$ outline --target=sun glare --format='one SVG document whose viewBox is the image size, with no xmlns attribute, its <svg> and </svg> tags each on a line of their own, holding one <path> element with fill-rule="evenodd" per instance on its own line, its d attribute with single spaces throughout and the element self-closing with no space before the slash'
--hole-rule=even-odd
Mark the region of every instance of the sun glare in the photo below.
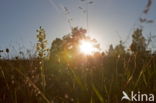
<svg viewBox="0 0 156 103">
<path fill-rule="evenodd" d="M 80 51 L 80 52 L 86 55 L 91 55 L 97 50 L 93 45 L 93 43 L 88 41 L 82 40 L 80 42 L 80 47 L 79 45 Z"/>
</svg>

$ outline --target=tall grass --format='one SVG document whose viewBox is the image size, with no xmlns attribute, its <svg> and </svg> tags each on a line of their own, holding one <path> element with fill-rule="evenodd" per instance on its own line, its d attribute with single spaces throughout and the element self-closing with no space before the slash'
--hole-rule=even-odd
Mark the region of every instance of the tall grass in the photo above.
<svg viewBox="0 0 156 103">
<path fill-rule="evenodd" d="M 42 86 L 40 82 L 43 80 L 40 77 L 39 65 L 38 59 L 16 60 L 0 60 L 0 102 L 3 103 L 52 103 L 72 103 L 70 102 L 77 103 L 116 103 L 121 102 L 122 92 L 123 90 L 127 92 L 134 91 L 140 91 L 143 93 L 156 93 L 156 82 L 155 78 L 156 72 L 156 55 L 152 54 L 147 56 L 141 56 L 137 55 L 137 56 L 126 54 L 128 55 L 123 55 L 119 57 L 117 56 L 103 55 L 99 58 L 93 58 L 89 57 L 87 65 L 77 65 L 71 66 L 57 62 L 53 62 L 49 60 L 44 60 L 45 76 L 46 84 L 45 91 L 42 90 Z M 99 62 L 93 62 L 95 61 L 101 61 Z"/>
<path fill-rule="evenodd" d="M 95 40 L 90 39 L 89 37 L 85 36 L 86 30 L 82 29 L 74 28 L 71 35 L 67 35 L 62 38 L 64 39 L 57 39 L 53 41 L 49 59 L 46 58 L 48 53 L 48 49 L 46 47 L 46 37 L 44 29 L 39 28 L 37 38 L 38 40 L 36 48 L 37 52 L 37 56 L 32 57 L 28 58 L 17 58 L 13 59 L 7 58 L 9 56 L 9 49 L 6 49 L 7 56 L 6 59 L 0 59 L 0 103 L 117 103 L 121 102 L 122 91 L 126 91 L 126 93 L 130 93 L 131 91 L 145 93 L 151 93 L 156 94 L 156 54 L 147 51 L 144 45 L 144 41 L 142 47 L 145 49 L 135 49 L 136 44 L 131 47 L 136 51 L 132 53 L 128 51 L 124 50 L 124 45 L 123 47 L 122 42 L 113 49 L 113 48 L 108 51 L 108 53 L 102 53 L 98 52 L 91 55 L 83 55 L 76 52 L 79 39 L 88 39 L 95 42 L 97 48 L 98 46 Z M 72 50 L 67 48 L 72 46 Z M 1 51 L 2 54 L 5 51 Z M 143 36 L 139 31 L 140 35 Z"/>
</svg>

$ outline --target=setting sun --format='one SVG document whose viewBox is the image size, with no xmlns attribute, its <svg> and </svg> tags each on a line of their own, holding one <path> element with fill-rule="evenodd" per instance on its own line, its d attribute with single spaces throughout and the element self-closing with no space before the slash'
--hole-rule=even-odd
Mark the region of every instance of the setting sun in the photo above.
<svg viewBox="0 0 156 103">
<path fill-rule="evenodd" d="M 80 52 L 85 54 L 86 55 L 90 55 L 96 51 L 98 50 L 93 46 L 93 43 L 88 41 L 82 40 L 80 42 L 80 47 L 79 45 L 80 51 Z"/>
</svg>

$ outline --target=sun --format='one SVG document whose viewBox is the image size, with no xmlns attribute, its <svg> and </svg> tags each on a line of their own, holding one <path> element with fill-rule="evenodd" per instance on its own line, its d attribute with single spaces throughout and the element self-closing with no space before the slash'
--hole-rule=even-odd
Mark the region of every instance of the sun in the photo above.
<svg viewBox="0 0 156 103">
<path fill-rule="evenodd" d="M 86 55 L 91 55 L 96 51 L 98 50 L 94 47 L 93 43 L 85 40 L 81 40 L 80 43 L 79 48 L 81 53 L 85 54 Z"/>
</svg>

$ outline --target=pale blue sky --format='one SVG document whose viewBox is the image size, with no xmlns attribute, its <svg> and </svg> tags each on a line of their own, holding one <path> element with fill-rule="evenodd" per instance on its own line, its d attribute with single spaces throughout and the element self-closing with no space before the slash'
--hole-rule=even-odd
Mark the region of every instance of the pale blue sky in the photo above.
<svg viewBox="0 0 156 103">
<path fill-rule="evenodd" d="M 70 32 L 70 28 L 68 23 L 67 18 L 72 18 L 72 23 L 71 21 L 72 26 L 77 26 L 86 28 L 86 14 L 81 11 L 78 7 L 80 6 L 86 9 L 86 4 L 80 0 L 0 0 L 0 50 L 9 47 L 14 47 L 17 51 L 22 45 L 26 49 L 32 48 L 36 41 L 36 29 L 42 26 L 46 31 L 48 40 L 50 45 L 53 39 L 57 37 L 61 37 L 66 34 Z M 124 41 L 131 32 L 134 27 L 139 27 L 140 24 L 138 19 L 141 16 L 145 17 L 149 19 L 156 19 L 156 2 L 153 0 L 153 3 L 149 13 L 146 16 L 142 13 L 148 0 L 93 0 L 95 4 L 89 5 L 88 9 L 89 13 L 89 18 L 88 22 L 89 26 L 89 31 L 88 35 L 98 40 L 101 45 L 101 49 L 106 50 L 110 44 L 117 44 L 121 38 Z M 144 24 L 144 33 L 146 37 L 150 31 L 154 35 L 156 35 L 156 23 L 151 24 Z M 64 15 L 63 7 L 67 7 L 69 9 L 70 13 L 68 17 Z M 129 35 L 129 38 L 125 45 L 129 44 L 131 40 Z"/>
</svg>

